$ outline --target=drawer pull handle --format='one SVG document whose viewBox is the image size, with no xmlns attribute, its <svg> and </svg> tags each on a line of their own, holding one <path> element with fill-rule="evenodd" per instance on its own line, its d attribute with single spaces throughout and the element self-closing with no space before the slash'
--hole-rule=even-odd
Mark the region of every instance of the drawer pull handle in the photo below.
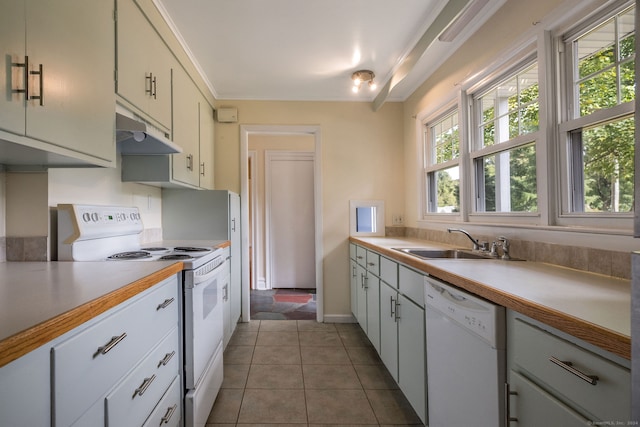
<svg viewBox="0 0 640 427">
<path fill-rule="evenodd" d="M 375 266 L 376 264 L 372 262 L 366 263 L 370 266 Z"/>
<path fill-rule="evenodd" d="M 99 347 L 96 351 L 93 356 L 93 358 L 95 358 L 101 354 L 103 354 L 103 355 L 107 353 L 111 350 L 118 344 L 127 336 L 126 332 L 125 331 L 122 335 L 118 336 L 113 336 L 111 340 L 106 344 L 103 346 Z"/>
<path fill-rule="evenodd" d="M 155 380 L 156 376 L 154 373 L 151 377 L 145 378 L 143 382 L 140 387 L 136 389 L 132 397 L 133 398 L 137 397 L 135 396 L 137 395 L 142 396 L 146 391 L 153 381 Z"/>
<path fill-rule="evenodd" d="M 175 354 L 175 351 L 170 352 L 172 353 L 167 353 L 163 359 L 161 360 L 160 361 L 157 367 L 159 368 L 161 366 L 166 366 Z"/>
<path fill-rule="evenodd" d="M 172 298 L 167 299 L 162 303 L 157 306 L 157 310 L 163 309 L 170 305 L 174 300 L 173 296 Z"/>
<path fill-rule="evenodd" d="M 568 361 L 562 361 L 553 356 L 551 356 L 548 360 L 559 366 L 583 380 L 592 385 L 596 386 L 599 379 L 599 377 L 594 375 L 590 375 L 586 374 L 575 368 L 573 366 L 572 362 Z"/>
<path fill-rule="evenodd" d="M 164 424 L 168 424 L 169 421 L 172 417 L 177 408 L 177 404 L 174 404 L 172 407 L 168 408 L 166 413 L 162 418 L 160 421 L 160 425 Z"/>
</svg>

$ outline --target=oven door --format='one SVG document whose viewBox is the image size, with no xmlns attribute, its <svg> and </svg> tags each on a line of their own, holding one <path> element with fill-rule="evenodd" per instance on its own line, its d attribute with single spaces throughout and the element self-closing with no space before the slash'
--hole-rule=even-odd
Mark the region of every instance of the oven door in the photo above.
<svg viewBox="0 0 640 427">
<path fill-rule="evenodd" d="M 185 343 L 185 384 L 187 389 L 196 388 L 199 381 L 223 338 L 223 316 L 222 289 L 224 282 L 225 261 L 213 270 L 201 276 L 198 272 L 202 269 L 206 270 L 206 265 L 200 269 L 185 271 L 184 307 L 185 329 L 184 333 Z"/>
</svg>

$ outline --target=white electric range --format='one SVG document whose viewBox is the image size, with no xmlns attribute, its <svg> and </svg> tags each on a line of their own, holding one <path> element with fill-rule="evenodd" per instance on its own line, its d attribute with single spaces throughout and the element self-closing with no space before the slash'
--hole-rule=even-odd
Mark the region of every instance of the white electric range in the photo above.
<svg viewBox="0 0 640 427">
<path fill-rule="evenodd" d="M 216 242 L 172 240 L 140 245 L 140 235 L 144 228 L 140 213 L 136 207 L 65 204 L 58 204 L 58 260 L 64 261 L 147 262 L 173 260 L 180 260 L 184 265 L 179 283 L 182 288 L 179 294 L 182 299 L 180 306 L 182 351 L 181 358 L 183 369 L 182 377 L 184 394 L 183 421 L 185 426 L 204 426 L 221 385 L 223 377 L 223 293 L 228 291 L 229 273 L 229 249 L 217 247 Z"/>
</svg>

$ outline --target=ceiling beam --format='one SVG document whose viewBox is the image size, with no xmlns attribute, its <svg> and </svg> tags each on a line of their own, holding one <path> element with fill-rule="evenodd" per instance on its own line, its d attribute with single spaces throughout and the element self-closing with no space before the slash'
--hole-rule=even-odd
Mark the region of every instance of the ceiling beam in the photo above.
<svg viewBox="0 0 640 427">
<path fill-rule="evenodd" d="M 389 79 L 375 98 L 373 102 L 373 110 L 378 111 L 386 101 L 394 87 L 408 75 L 422 56 L 443 31 L 457 18 L 471 0 L 449 0 L 443 9 L 409 53 L 409 54 L 402 58 Z"/>
</svg>

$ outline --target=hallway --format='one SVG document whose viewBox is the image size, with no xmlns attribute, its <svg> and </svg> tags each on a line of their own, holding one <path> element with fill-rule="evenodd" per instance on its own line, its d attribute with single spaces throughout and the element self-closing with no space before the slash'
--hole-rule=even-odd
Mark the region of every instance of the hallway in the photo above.
<svg viewBox="0 0 640 427">
<path fill-rule="evenodd" d="M 404 425 L 422 425 L 419 419 L 380 360 L 365 335 L 357 324 L 324 324 L 309 320 L 289 321 L 262 320 L 239 324 L 224 354 L 224 380 L 206 427 L 219 427 L 220 423 L 229 426 L 244 424 L 289 424 L 303 426 L 315 424 Z"/>
<path fill-rule="evenodd" d="M 315 289 L 272 289 L 268 290 L 252 290 L 250 293 L 250 320 L 316 320 L 316 296 Z"/>
</svg>

